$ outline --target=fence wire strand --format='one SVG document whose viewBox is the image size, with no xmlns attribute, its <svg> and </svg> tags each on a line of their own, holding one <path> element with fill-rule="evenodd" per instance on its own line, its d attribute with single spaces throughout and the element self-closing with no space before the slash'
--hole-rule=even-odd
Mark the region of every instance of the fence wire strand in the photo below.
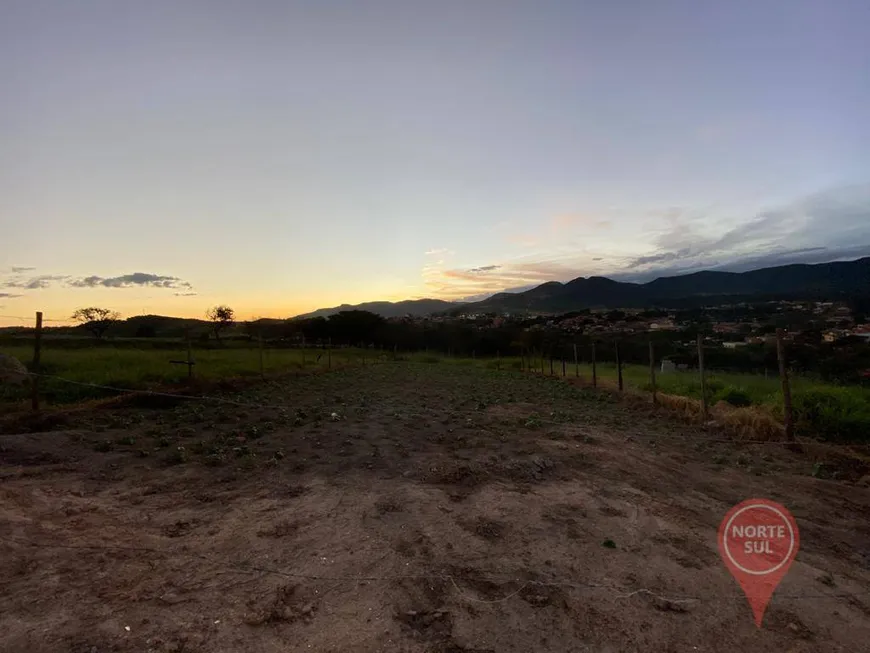
<svg viewBox="0 0 870 653">
<path fill-rule="evenodd" d="M 248 408 L 255 408 L 277 410 L 291 410 L 295 407 L 284 404 L 271 404 L 252 402 L 245 402 L 212 395 L 191 395 L 144 389 L 124 388 L 120 387 L 73 380 L 61 376 L 31 372 L 27 376 L 43 378 L 78 386 L 132 395 L 143 395 L 192 401 L 200 400 Z M 698 443 L 725 443 L 739 445 L 783 446 L 788 447 L 798 446 L 804 443 L 818 443 L 827 446 L 848 447 L 854 449 L 870 447 L 869 445 L 839 442 L 825 442 L 803 439 L 799 439 L 793 442 L 782 440 L 755 440 L 738 438 L 706 438 L 700 439 L 690 434 L 669 433 L 658 436 L 646 436 L 647 440 L 680 438 Z M 583 428 L 575 423 L 534 417 L 541 424 L 572 428 Z M 544 375 L 544 378 L 560 379 L 561 377 Z M 343 368 L 337 365 L 333 371 L 338 371 Z M 581 387 L 596 390 L 591 385 Z M 605 389 L 596 389 L 601 392 L 610 392 Z M 372 364 L 378 359 L 373 357 Z M 360 365 L 353 367 L 360 368 L 365 367 Z"/>
</svg>

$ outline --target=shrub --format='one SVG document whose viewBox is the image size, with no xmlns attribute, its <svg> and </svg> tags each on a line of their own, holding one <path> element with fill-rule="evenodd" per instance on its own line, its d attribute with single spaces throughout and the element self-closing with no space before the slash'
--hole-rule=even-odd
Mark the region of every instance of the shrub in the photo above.
<svg viewBox="0 0 870 653">
<path fill-rule="evenodd" d="M 793 403 L 794 416 L 797 426 L 802 430 L 829 440 L 866 441 L 870 440 L 870 403 L 856 391 L 845 388 L 836 388 L 822 389 L 818 388 L 794 394 Z"/>
<path fill-rule="evenodd" d="M 729 385 L 718 391 L 714 396 L 714 403 L 718 401 L 724 401 L 733 406 L 740 407 L 750 406 L 752 403 L 751 395 L 744 389 Z"/>
</svg>

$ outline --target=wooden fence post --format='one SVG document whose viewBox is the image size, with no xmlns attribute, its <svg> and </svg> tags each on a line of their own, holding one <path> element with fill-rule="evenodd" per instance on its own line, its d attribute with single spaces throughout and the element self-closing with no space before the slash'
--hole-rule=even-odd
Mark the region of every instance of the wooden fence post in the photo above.
<svg viewBox="0 0 870 653">
<path fill-rule="evenodd" d="M 649 356 L 650 378 L 652 397 L 652 401 L 655 406 L 657 403 L 657 390 L 656 385 L 655 362 L 654 346 L 651 339 L 649 342 Z"/>
<path fill-rule="evenodd" d="M 187 351 L 187 357 L 188 379 L 192 378 L 193 374 L 193 369 L 194 365 L 193 361 L 191 343 L 190 332 L 189 328 L 185 330 L 186 343 Z"/>
<path fill-rule="evenodd" d="M 37 311 L 36 316 L 34 350 L 31 372 L 35 375 L 31 377 L 32 383 L 32 411 L 39 411 L 39 376 L 37 376 L 40 371 L 41 345 L 43 314 L 41 311 Z"/>
<path fill-rule="evenodd" d="M 549 358 L 550 368 L 550 376 L 554 376 L 554 361 L 552 351 L 551 349 Z"/>
<path fill-rule="evenodd" d="M 706 421 L 709 413 L 704 365 L 703 350 L 703 338 L 702 334 L 698 334 L 697 339 L 698 359 L 702 399 L 702 406 L 703 416 Z"/>
<path fill-rule="evenodd" d="M 579 378 L 580 374 L 579 373 L 579 363 L 577 346 L 576 341 L 573 345 L 573 349 L 575 368 L 575 377 Z"/>
<path fill-rule="evenodd" d="M 304 333 L 302 335 L 302 367 L 304 368 L 306 364 L 306 343 Z"/>
<path fill-rule="evenodd" d="M 332 347 L 331 342 L 331 338 L 330 336 L 328 340 L 327 359 L 328 365 L 328 369 L 331 369 L 331 353 Z"/>
<path fill-rule="evenodd" d="M 622 371 L 620 354 L 619 349 L 619 342 L 615 341 L 614 345 L 618 379 L 618 388 L 621 393 L 623 390 L 623 378 Z"/>
<path fill-rule="evenodd" d="M 594 340 L 591 344 L 591 353 L 592 375 L 592 383 L 593 387 L 597 387 L 597 379 L 596 356 L 596 348 Z"/>
<path fill-rule="evenodd" d="M 543 349 L 542 347 L 541 354 L 541 374 L 544 375 L 545 367 L 544 368 L 545 362 L 545 354 Z"/>
<path fill-rule="evenodd" d="M 784 423 L 786 439 L 789 442 L 794 442 L 794 431 L 792 402 L 783 337 L 783 329 L 777 329 L 776 334 L 776 339 L 777 355 L 782 387 L 784 407 Z"/>
<path fill-rule="evenodd" d="M 263 342 L 261 330 L 258 330 L 258 338 L 259 358 L 259 362 L 260 372 L 261 378 L 265 378 L 264 363 L 264 359 Z"/>
<path fill-rule="evenodd" d="M 397 360 L 397 343 L 394 343 L 393 358 L 394 361 Z"/>
<path fill-rule="evenodd" d="M 501 368 L 500 357 L 500 350 L 497 350 L 497 369 L 499 372 Z"/>
<path fill-rule="evenodd" d="M 563 357 L 561 361 L 562 365 L 562 377 L 565 377 L 566 375 L 566 362 L 564 358 Z"/>
</svg>

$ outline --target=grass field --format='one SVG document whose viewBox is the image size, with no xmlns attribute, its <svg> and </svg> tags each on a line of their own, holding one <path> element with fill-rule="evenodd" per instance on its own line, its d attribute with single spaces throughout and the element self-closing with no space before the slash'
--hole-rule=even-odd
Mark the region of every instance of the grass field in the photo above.
<svg viewBox="0 0 870 653">
<path fill-rule="evenodd" d="M 49 342 L 42 349 L 40 369 L 43 374 L 62 377 L 70 381 L 123 388 L 140 389 L 155 385 L 177 384 L 187 380 L 187 365 L 169 363 L 173 360 L 183 361 L 187 359 L 187 349 L 140 349 L 125 347 L 66 348 Z M 360 364 L 365 356 L 370 360 L 382 352 L 366 352 L 356 349 L 334 349 L 330 352 L 320 349 L 264 349 L 262 353 L 263 369 L 266 374 L 297 370 L 312 370 L 351 363 Z M 260 352 L 258 348 L 228 347 L 220 349 L 194 349 L 192 353 L 195 363 L 194 374 L 197 379 L 213 380 L 260 375 Z M 51 378 L 41 380 L 42 395 L 49 403 L 65 403 L 107 395 L 108 391 L 71 384 Z M 32 348 L 22 346 L 3 346 L 0 351 L 26 362 L 32 359 Z M 20 395 L 20 391 L 5 389 L 5 399 L 14 399 Z"/>
<path fill-rule="evenodd" d="M 802 434 L 831 440 L 870 441 L 870 389 L 851 386 L 840 386 L 809 378 L 793 375 L 790 379 L 795 419 L 798 429 Z M 711 406 L 722 400 L 735 407 L 757 407 L 761 412 L 781 421 L 783 417 L 783 399 L 781 381 L 777 375 L 766 376 L 710 371 L 706 375 L 707 397 Z M 701 382 L 696 369 L 655 375 L 658 392 L 697 400 L 702 398 Z M 446 358 L 416 354 L 410 357 L 421 362 L 461 365 L 476 365 L 492 368 L 496 366 L 518 369 L 522 363 L 520 359 L 512 358 L 496 361 L 488 359 Z M 649 367 L 640 365 L 623 365 L 623 379 L 625 388 L 648 392 L 650 388 Z M 596 365 L 597 377 L 603 386 L 616 387 L 618 375 L 615 363 L 603 362 Z M 579 372 L 581 378 L 590 383 L 592 376 L 591 364 L 581 363 L 577 369 L 573 363 L 566 362 L 565 373 L 571 378 Z M 554 361 L 553 371 L 557 376 L 562 374 L 562 361 Z M 544 365 L 545 374 L 550 373 L 549 360 Z M 540 370 L 540 359 L 533 362 Z"/>
<path fill-rule="evenodd" d="M 43 346 L 41 372 L 75 382 L 129 389 L 139 389 L 183 383 L 187 377 L 186 365 L 170 364 L 171 360 L 186 361 L 187 349 L 139 348 L 126 341 L 120 346 L 70 347 L 64 342 L 47 340 Z M 795 375 L 791 380 L 795 416 L 802 433 L 830 439 L 862 441 L 870 440 L 870 389 L 837 386 Z M 783 403 L 779 377 L 714 372 L 707 374 L 708 399 L 711 405 L 724 401 L 737 407 L 754 406 L 778 419 L 782 419 Z M 322 369 L 384 358 L 392 358 L 392 352 L 339 348 L 328 351 L 321 349 L 290 349 L 265 347 L 262 352 L 263 370 L 266 374 Z M 193 350 L 195 377 L 202 380 L 215 380 L 259 375 L 261 351 L 247 343 L 234 343 L 226 347 Z M 48 404 L 66 403 L 112 395 L 111 391 L 46 378 L 41 381 L 41 395 Z M 523 363 L 519 357 L 491 358 L 459 358 L 420 352 L 401 356 L 417 363 L 519 370 Z M 659 392 L 694 399 L 701 399 L 701 384 L 696 371 L 678 371 L 656 375 Z M 649 368 L 641 365 L 627 365 L 622 368 L 625 387 L 639 391 L 649 391 Z M 597 375 L 603 386 L 616 386 L 616 364 L 604 362 L 597 365 Z M 25 389 L 0 387 L 0 402 L 22 402 L 28 396 Z M 24 361 L 32 359 L 30 346 L 9 345 L 0 347 L 0 351 Z M 589 382 L 592 372 L 590 364 L 580 364 L 579 375 Z M 566 376 L 576 375 L 574 363 L 566 363 Z M 554 361 L 554 374 L 562 375 L 561 361 Z M 549 373 L 549 362 L 545 362 L 545 371 Z"/>
</svg>

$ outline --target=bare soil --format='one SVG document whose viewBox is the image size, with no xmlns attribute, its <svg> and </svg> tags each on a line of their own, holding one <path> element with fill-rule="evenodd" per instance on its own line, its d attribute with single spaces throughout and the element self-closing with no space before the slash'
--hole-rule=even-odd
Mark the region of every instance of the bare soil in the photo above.
<svg viewBox="0 0 870 653">
<path fill-rule="evenodd" d="M 51 421 L 53 431 L 0 435 L 0 650 L 9 653 L 143 651 L 166 652 L 390 651 L 442 653 L 616 651 L 870 651 L 870 491 L 858 481 L 868 470 L 854 465 L 828 470 L 837 480 L 819 478 L 819 460 L 781 446 L 734 443 L 714 429 L 685 425 L 651 409 L 550 379 L 441 364 L 395 363 L 268 383 L 223 397 L 268 408 L 203 401 L 155 400 L 89 410 Z M 751 497 L 770 498 L 790 508 L 801 530 L 801 551 L 771 601 L 762 629 L 755 628 L 748 603 L 717 555 L 716 531 L 731 506 Z"/>
</svg>

